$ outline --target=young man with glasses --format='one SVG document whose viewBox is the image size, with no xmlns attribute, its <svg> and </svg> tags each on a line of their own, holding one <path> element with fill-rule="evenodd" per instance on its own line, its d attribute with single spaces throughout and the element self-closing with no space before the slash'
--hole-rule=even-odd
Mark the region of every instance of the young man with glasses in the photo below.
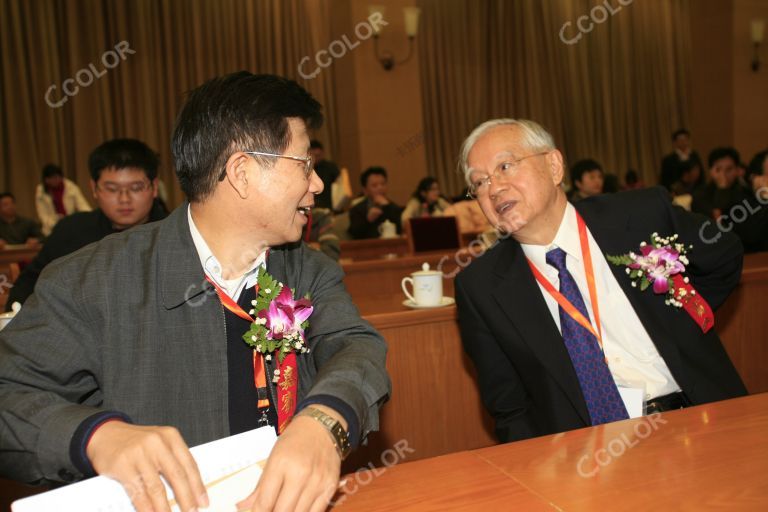
<svg viewBox="0 0 768 512">
<path fill-rule="evenodd" d="M 491 224 L 508 236 L 458 274 L 455 286 L 460 329 L 465 350 L 475 363 L 482 399 L 494 419 L 498 440 L 509 442 L 643 415 L 643 401 L 651 413 L 746 395 L 746 390 L 713 328 L 713 312 L 739 282 L 743 249 L 734 234 L 726 233 L 715 243 L 703 244 L 698 235 L 706 219 L 673 207 L 662 187 L 596 196 L 571 204 L 563 193 L 564 162 L 550 135 L 540 125 L 528 120 L 498 119 L 479 125 L 463 143 L 460 162 L 471 192 Z M 649 254 L 644 263 L 651 273 L 685 269 L 685 273 L 674 278 L 674 290 L 686 289 L 686 298 L 676 291 L 674 305 L 667 294 L 666 278 L 646 289 L 623 260 L 609 264 L 608 255 Z M 658 245 L 681 243 L 691 250 L 687 258 L 672 250 L 650 254 L 652 233 L 664 238 Z"/>
<path fill-rule="evenodd" d="M 157 171 L 159 163 L 156 153 L 142 142 L 134 139 L 114 139 L 101 144 L 90 154 L 89 163 L 91 178 L 91 188 L 97 207 L 94 211 L 76 213 L 63 218 L 57 223 L 37 257 L 24 269 L 11 290 L 6 306 L 8 312 L 14 302 L 24 303 L 32 293 L 43 269 L 54 260 L 110 235 L 144 223 L 160 220 L 166 217 L 167 212 L 155 199 L 157 195 Z"/>
<path fill-rule="evenodd" d="M 161 474 L 173 489 L 180 511 L 208 507 L 207 493 L 188 447 L 268 425 L 280 433 L 254 493 L 239 497 L 238 510 L 324 511 L 338 487 L 341 460 L 378 426 L 378 410 L 391 389 L 385 366 L 386 345 L 380 335 L 361 318 L 344 287 L 342 268 L 322 254 L 299 242 L 315 197 L 324 186 L 308 162 L 309 130 L 321 124 L 320 104 L 295 82 L 278 77 L 241 72 L 213 79 L 192 91 L 176 122 L 172 143 L 176 173 L 188 200 L 164 220 L 109 237 L 50 265 L 24 308 L 0 334 L 0 430 L 15 434 L 0 437 L 0 473 L 27 481 L 72 481 L 96 473 L 109 476 L 124 484 L 138 512 L 170 512 Z M 290 351 L 284 359 L 257 351 L 242 339 L 252 326 L 251 310 L 258 292 L 273 293 L 272 285 L 256 285 L 261 266 L 298 299 L 308 296 L 313 308 L 302 333 L 308 351 Z M 269 328 L 283 334 L 285 325 L 276 313 Z M 280 310 L 300 308 L 284 297 Z"/>
</svg>

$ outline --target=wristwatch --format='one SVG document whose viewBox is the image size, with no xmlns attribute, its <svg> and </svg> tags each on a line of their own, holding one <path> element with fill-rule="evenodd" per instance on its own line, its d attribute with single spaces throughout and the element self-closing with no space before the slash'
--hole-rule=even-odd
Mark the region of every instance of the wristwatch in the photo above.
<svg viewBox="0 0 768 512">
<path fill-rule="evenodd" d="M 310 406 L 301 410 L 298 415 L 301 416 L 308 416 L 316 420 L 322 424 L 330 434 L 341 460 L 344 460 L 349 454 L 351 449 L 349 441 L 348 434 L 339 421 L 333 418 L 319 409 Z"/>
</svg>

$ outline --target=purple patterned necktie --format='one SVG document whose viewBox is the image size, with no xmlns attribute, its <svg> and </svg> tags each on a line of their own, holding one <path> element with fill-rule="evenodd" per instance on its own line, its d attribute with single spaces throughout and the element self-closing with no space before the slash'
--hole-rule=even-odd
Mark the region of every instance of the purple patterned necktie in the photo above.
<svg viewBox="0 0 768 512">
<path fill-rule="evenodd" d="M 595 336 L 559 306 L 559 312 L 562 335 L 578 379 L 590 415 L 592 426 L 628 418 L 627 412 L 599 345 Z M 559 270 L 560 292 L 588 321 L 589 317 L 583 298 L 573 277 L 566 267 L 566 254 L 561 248 L 556 248 L 546 253 L 546 263 Z"/>
</svg>

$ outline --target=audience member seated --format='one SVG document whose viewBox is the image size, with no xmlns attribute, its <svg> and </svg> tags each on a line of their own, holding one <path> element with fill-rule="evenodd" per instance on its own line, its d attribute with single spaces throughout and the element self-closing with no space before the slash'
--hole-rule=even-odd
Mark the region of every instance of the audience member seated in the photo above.
<svg viewBox="0 0 768 512">
<path fill-rule="evenodd" d="M 678 171 L 680 178 L 672 185 L 671 190 L 673 196 L 677 196 L 687 194 L 691 195 L 697 192 L 705 186 L 704 173 L 703 175 L 701 165 L 698 161 L 692 160 L 688 160 L 680 164 Z"/>
<path fill-rule="evenodd" d="M 616 193 L 620 191 L 620 186 L 619 179 L 617 175 L 612 173 L 607 173 L 604 175 L 602 193 Z"/>
<path fill-rule="evenodd" d="M 734 222 L 734 231 L 740 236 L 746 252 L 759 252 L 768 251 L 768 151 L 762 151 L 755 156 L 750 163 L 748 178 L 754 194 L 750 196 L 746 211 L 750 213 L 743 222 L 739 223 Z"/>
<path fill-rule="evenodd" d="M 30 246 L 36 246 L 43 237 L 39 223 L 35 220 L 24 217 L 17 214 L 16 202 L 13 194 L 7 192 L 0 194 L 0 238 L 3 242 L 2 246 L 9 245 L 26 244 Z"/>
<path fill-rule="evenodd" d="M 407 203 L 401 217 L 403 225 L 409 219 L 417 217 L 422 217 L 443 216 L 445 211 L 451 204 L 441 196 L 439 184 L 434 177 L 425 177 L 419 183 L 416 189 Z"/>
<path fill-rule="evenodd" d="M 737 174 L 737 179 L 741 184 L 744 188 L 749 188 L 748 175 L 748 167 L 746 163 L 742 161 L 738 161 L 736 166 Z"/>
<path fill-rule="evenodd" d="M 355 204 L 349 211 L 350 226 L 348 230 L 353 239 L 367 239 L 380 237 L 379 226 L 387 220 L 397 225 L 397 233 L 401 233 L 401 218 L 402 208 L 391 201 L 387 196 L 387 173 L 383 167 L 369 167 L 361 176 L 361 184 L 363 188 L 364 199 Z"/>
<path fill-rule="evenodd" d="M 53 164 L 47 164 L 42 171 L 42 183 L 37 186 L 35 196 L 37 214 L 42 224 L 42 231 L 45 236 L 50 234 L 54 226 L 61 218 L 74 213 L 91 211 L 91 206 L 84 197 L 78 185 L 68 179 L 64 178 L 61 168 Z"/>
<path fill-rule="evenodd" d="M 756 154 L 752 159 L 747 169 L 746 179 L 749 186 L 753 191 L 758 189 L 753 182 L 754 178 L 758 176 L 768 176 L 768 149 Z"/>
<path fill-rule="evenodd" d="M 323 191 L 315 196 L 315 206 L 319 208 L 333 209 L 332 198 L 332 185 L 338 178 L 340 174 L 340 168 L 333 162 L 325 159 L 324 147 L 320 141 L 313 139 L 310 143 L 310 148 L 309 152 L 312 157 L 315 171 L 322 181 L 324 185 Z"/>
<path fill-rule="evenodd" d="M 245 71 L 214 79 L 192 91 L 176 122 L 171 145 L 178 180 L 188 200 L 165 219 L 109 236 L 53 263 L 42 274 L 33 296 L 0 336 L 0 475 L 24 482 L 60 485 L 100 474 L 122 483 L 136 511 L 224 509 L 208 501 L 206 488 L 188 447 L 263 427 L 281 433 L 261 473 L 258 489 L 244 491 L 233 510 L 321 510 L 338 487 L 342 459 L 379 426 L 379 406 L 389 398 L 391 385 L 385 366 L 386 342 L 359 314 L 342 282 L 342 269 L 299 242 L 307 218 L 305 214 L 324 185 L 310 165 L 308 130 L 321 127 L 320 104 L 294 82 L 271 75 L 254 75 Z M 113 196 L 154 194 L 154 184 L 144 177 L 137 183 L 120 183 Z M 259 293 L 258 309 L 270 313 L 269 326 L 260 331 L 248 311 Z M 275 289 L 257 286 L 257 279 L 279 280 Z M 161 476 L 174 494 L 175 507 L 168 503 Z M 250 344 L 256 332 L 271 345 Z"/>
<path fill-rule="evenodd" d="M 663 158 L 661 163 L 660 184 L 669 190 L 671 190 L 672 185 L 680 179 L 680 163 L 690 160 L 701 164 L 701 159 L 696 151 L 692 150 L 690 133 L 685 129 L 679 129 L 672 134 L 672 139 L 674 148 L 673 152 L 667 155 Z"/>
<path fill-rule="evenodd" d="M 694 193 L 691 207 L 692 211 L 703 214 L 711 218 L 716 219 L 729 211 L 731 207 L 749 198 L 749 191 L 742 185 L 738 179 L 737 165 L 740 160 L 738 151 L 730 147 L 715 148 L 709 155 L 708 159 L 710 182 L 706 186 Z"/>
<path fill-rule="evenodd" d="M 576 202 L 587 197 L 598 195 L 603 193 L 604 176 L 602 166 L 594 160 L 590 159 L 577 161 L 571 168 L 571 181 L 574 187 L 571 191 L 569 199 L 572 202 Z"/>
<path fill-rule="evenodd" d="M 6 309 L 14 302 L 24 303 L 33 292 L 41 272 L 52 261 L 99 240 L 110 234 L 119 232 L 140 224 L 163 219 L 168 213 L 156 199 L 157 193 L 156 178 L 159 161 L 157 155 L 141 141 L 130 139 L 116 139 L 104 143 L 95 149 L 89 157 L 92 190 L 97 209 L 92 211 L 75 213 L 62 219 L 57 223 L 37 257 L 24 269 L 11 290 Z"/>
<path fill-rule="evenodd" d="M 444 216 L 456 216 L 460 233 L 478 233 L 488 231 L 493 229 L 483 213 L 476 199 L 470 198 L 466 188 L 461 200 L 457 200 L 444 211 Z"/>
<path fill-rule="evenodd" d="M 702 172 L 700 162 L 693 160 L 690 160 L 680 163 L 679 173 L 680 177 L 678 181 L 673 184 L 671 188 L 671 193 L 674 203 L 690 211 L 694 193 L 696 193 L 704 187 L 704 177 Z"/>
<path fill-rule="evenodd" d="M 318 208 L 316 207 L 312 209 L 310 217 L 305 230 L 305 241 L 311 246 L 319 250 L 337 262 L 340 257 L 340 239 L 335 229 L 335 218 L 332 210 L 325 208 Z"/>
<path fill-rule="evenodd" d="M 605 195 L 574 204 L 567 203 L 561 184 L 564 176 L 563 156 L 547 132 L 533 121 L 502 119 L 482 123 L 467 138 L 461 149 L 461 166 L 482 209 L 492 223 L 510 235 L 459 273 L 454 282 L 458 317 L 463 346 L 474 363 L 481 397 L 495 423 L 495 432 L 500 442 L 510 442 L 574 429 L 747 395 L 744 385 L 710 323 L 716 310 L 739 283 L 743 258 L 741 245 L 732 233 L 724 233 L 715 244 L 698 243 L 703 219 L 671 206 L 665 191 L 657 188 Z M 629 254 L 654 231 L 665 236 L 676 235 L 675 242 L 697 244 L 690 265 L 674 287 L 696 297 L 690 308 L 671 306 L 669 290 L 645 291 L 626 272 L 624 261 L 609 262 L 607 254 Z M 498 154 L 527 155 L 518 170 L 504 174 L 505 167 L 498 167 Z M 624 401 L 629 392 L 638 399 Z"/>
<path fill-rule="evenodd" d="M 629 169 L 625 174 L 624 181 L 624 185 L 621 190 L 633 190 L 646 188 L 644 182 L 640 180 L 637 171 L 633 169 Z"/>
</svg>

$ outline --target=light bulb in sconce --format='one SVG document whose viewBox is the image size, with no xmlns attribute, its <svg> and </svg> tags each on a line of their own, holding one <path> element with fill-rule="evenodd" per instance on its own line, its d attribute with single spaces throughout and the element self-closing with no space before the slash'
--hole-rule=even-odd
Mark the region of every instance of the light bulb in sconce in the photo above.
<svg viewBox="0 0 768 512">
<path fill-rule="evenodd" d="M 764 39 L 765 20 L 760 19 L 756 19 L 751 21 L 751 39 L 753 43 L 762 43 Z"/>
<path fill-rule="evenodd" d="M 410 38 L 414 38 L 418 32 L 418 25 L 420 13 L 420 8 L 416 7 L 404 7 L 405 27 L 406 35 Z"/>
<path fill-rule="evenodd" d="M 369 17 L 369 21 L 372 18 L 376 20 L 376 22 L 372 22 L 371 25 L 373 29 L 374 37 L 380 35 L 383 26 L 387 25 L 385 17 L 386 13 L 386 7 L 379 5 L 371 5 L 368 7 Z"/>
<path fill-rule="evenodd" d="M 405 31 L 408 41 L 408 52 L 404 60 L 396 61 L 394 56 L 390 51 L 379 51 L 379 40 L 382 31 L 380 26 L 374 25 L 374 55 L 380 63 L 385 71 L 389 71 L 393 69 L 396 64 L 400 65 L 410 60 L 413 54 L 414 41 L 418 31 L 418 27 L 420 12 L 419 7 L 403 7 Z M 369 17 L 369 21 L 373 16 L 380 20 L 380 25 L 385 26 L 389 24 L 386 19 L 385 14 L 386 14 L 385 7 L 377 5 L 371 5 L 368 7 Z M 393 31 L 389 30 L 388 34 Z"/>
<path fill-rule="evenodd" d="M 765 23 L 764 19 L 753 19 L 750 24 L 750 35 L 754 50 L 751 67 L 754 72 L 758 71 L 760 67 L 760 47 L 764 39 Z"/>
</svg>

